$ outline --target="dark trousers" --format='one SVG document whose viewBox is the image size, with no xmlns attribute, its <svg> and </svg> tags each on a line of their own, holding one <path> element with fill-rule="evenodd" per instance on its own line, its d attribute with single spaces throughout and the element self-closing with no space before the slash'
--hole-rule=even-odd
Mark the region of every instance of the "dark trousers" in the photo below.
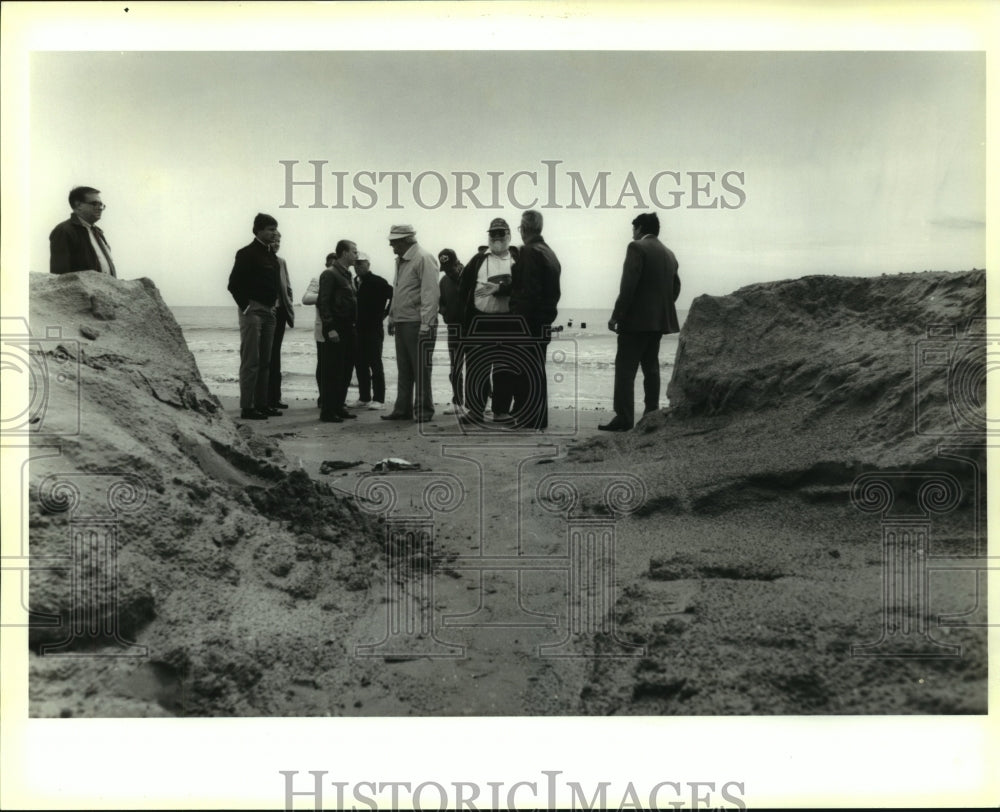
<svg viewBox="0 0 1000 812">
<path fill-rule="evenodd" d="M 321 404 L 322 396 L 322 369 L 325 346 L 325 342 L 316 342 L 317 352 L 317 359 L 315 372 L 315 376 L 317 387 L 318 396 Z"/>
<path fill-rule="evenodd" d="M 380 403 L 385 403 L 385 378 L 382 358 L 384 338 L 384 331 L 380 323 L 376 328 L 363 328 L 358 330 L 358 347 L 356 365 L 359 393 L 359 399 L 364 402 L 368 402 L 373 399 Z"/>
<path fill-rule="evenodd" d="M 336 415 L 344 410 L 347 393 L 347 373 L 353 365 L 356 353 L 357 339 L 353 325 L 343 324 L 335 326 L 339 340 L 333 341 L 327 337 L 322 353 L 321 385 L 322 415 Z"/>
<path fill-rule="evenodd" d="M 460 334 L 461 329 L 459 324 L 449 324 L 447 340 L 450 364 L 449 379 L 452 389 L 452 403 L 456 405 L 462 405 L 464 401 L 464 382 L 463 367 L 465 362 L 463 345 Z"/>
<path fill-rule="evenodd" d="M 461 342 L 465 363 L 465 406 L 469 416 L 481 418 L 492 390 L 492 407 L 495 416 L 510 414 L 515 382 L 519 370 L 524 367 L 525 345 L 525 330 L 523 321 L 509 314 L 481 314 L 477 313 L 472 320 Z"/>
<path fill-rule="evenodd" d="M 658 355 L 662 334 L 656 331 L 649 332 L 624 332 L 618 334 L 615 367 L 613 406 L 617 419 L 630 426 L 634 424 L 634 386 L 637 370 L 641 366 L 643 377 L 645 411 L 658 409 L 659 403 L 660 377 Z"/>
<path fill-rule="evenodd" d="M 523 361 L 514 381 L 512 414 L 518 426 L 529 429 L 544 429 L 548 426 L 547 383 L 546 361 L 548 348 L 551 338 L 550 326 L 537 323 L 528 323 L 528 331 L 531 337 L 523 353 Z"/>
<path fill-rule="evenodd" d="M 270 362 L 275 323 L 274 307 L 251 301 L 246 313 L 240 312 L 239 319 L 241 343 L 240 348 L 240 409 L 245 410 L 255 408 L 263 410 L 268 407 L 269 388 L 268 383 Z"/>
<path fill-rule="evenodd" d="M 428 334 L 420 335 L 420 322 L 405 322 L 394 324 L 394 334 L 398 373 L 397 394 L 392 414 L 427 420 L 433 417 L 434 411 L 433 393 L 431 387 L 432 359 L 436 337 L 436 326 L 431 326 Z"/>
<path fill-rule="evenodd" d="M 286 325 L 286 313 L 283 306 L 279 306 L 276 310 L 275 316 L 276 320 L 271 352 L 268 382 L 268 405 L 275 408 L 281 400 L 281 382 L 282 378 L 281 365 L 281 351 Z"/>
</svg>

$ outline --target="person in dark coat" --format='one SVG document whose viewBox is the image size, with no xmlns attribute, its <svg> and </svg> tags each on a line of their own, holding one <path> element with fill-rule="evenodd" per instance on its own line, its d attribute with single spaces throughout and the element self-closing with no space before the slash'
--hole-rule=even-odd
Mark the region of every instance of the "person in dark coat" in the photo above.
<svg viewBox="0 0 1000 812">
<path fill-rule="evenodd" d="M 609 423 L 598 426 L 601 431 L 627 431 L 634 425 L 634 383 L 639 366 L 643 371 L 645 414 L 659 408 L 660 375 L 658 355 L 662 335 L 680 332 L 675 304 L 681 287 L 676 256 L 658 238 L 660 225 L 656 212 L 641 214 L 632 221 L 633 239 L 627 247 L 619 294 L 607 327 L 618 334 L 615 367 L 613 406 L 615 416 Z"/>
<path fill-rule="evenodd" d="M 91 187 L 81 186 L 73 189 L 69 194 L 69 202 L 72 212 L 69 219 L 58 224 L 50 234 L 50 273 L 57 274 L 84 271 L 98 271 L 117 277 L 109 245 L 102 231 L 96 224 L 105 208 L 100 196 L 100 191 Z"/>
<path fill-rule="evenodd" d="M 292 291 L 289 279 L 286 261 L 276 254 L 280 248 L 281 234 L 276 231 L 272 249 L 279 264 L 279 298 L 275 313 L 276 320 L 269 372 L 269 391 L 268 404 L 271 409 L 287 409 L 289 405 L 281 400 L 281 382 L 282 378 L 281 353 L 286 326 L 294 329 L 294 307 L 292 301 Z"/>
<path fill-rule="evenodd" d="M 348 375 L 355 361 L 357 345 L 357 299 L 350 271 L 358 256 L 355 242 L 340 239 L 336 247 L 334 264 L 322 272 L 319 279 L 319 288 L 317 304 L 325 345 L 323 354 L 321 374 L 321 421 L 339 423 L 346 419 L 353 419 L 357 416 L 347 411 L 345 404 L 348 386 Z"/>
<path fill-rule="evenodd" d="M 465 362 L 465 381 L 464 414 L 459 417 L 460 426 L 484 428 L 486 404 L 492 393 L 493 409 L 493 423 L 504 428 L 513 426 L 511 411 L 514 381 L 519 355 L 507 339 L 508 335 L 516 337 L 523 331 L 518 319 L 511 315 L 512 267 L 518 256 L 517 249 L 512 247 L 509 226 L 504 218 L 493 218 L 487 230 L 489 241 L 486 251 L 481 251 L 471 258 L 462 271 L 459 283 L 459 299 L 461 307 L 461 349 Z"/>
<path fill-rule="evenodd" d="M 551 327 L 557 315 L 557 306 L 561 296 L 560 280 L 561 265 L 553 250 L 542 237 L 543 217 L 539 211 L 528 210 L 522 213 L 519 229 L 523 243 L 512 269 L 510 306 L 512 314 L 522 319 L 530 339 L 525 361 L 514 377 L 512 415 L 516 428 L 527 430 L 544 430 L 548 425 L 547 378 L 546 363 L 548 347 L 551 339 Z"/>
<path fill-rule="evenodd" d="M 279 264 L 271 246 L 275 239 L 278 222 L 270 215 L 258 213 L 253 224 L 254 241 L 237 251 L 229 280 L 228 289 L 238 306 L 241 339 L 240 352 L 240 406 L 242 419 L 259 420 L 282 414 L 278 409 L 269 407 L 269 373 L 272 347 L 276 321 L 275 312 L 280 296 L 280 275 Z"/>
<path fill-rule="evenodd" d="M 388 315 L 393 297 L 393 288 L 388 281 L 370 270 L 370 259 L 367 254 L 359 253 L 354 265 L 358 315 L 357 323 L 358 345 L 355 367 L 357 374 L 359 397 L 352 407 L 379 410 L 384 408 L 386 391 L 383 359 L 384 337 L 384 322 Z"/>
<path fill-rule="evenodd" d="M 463 374 L 464 358 L 460 336 L 463 309 L 460 294 L 460 281 L 464 266 L 458 259 L 454 250 L 446 248 L 439 252 L 438 259 L 442 274 L 439 285 L 440 293 L 439 314 L 446 324 L 449 358 L 450 362 L 449 379 L 452 389 L 452 403 L 444 409 L 444 414 L 459 413 L 464 401 L 464 387 Z"/>
</svg>

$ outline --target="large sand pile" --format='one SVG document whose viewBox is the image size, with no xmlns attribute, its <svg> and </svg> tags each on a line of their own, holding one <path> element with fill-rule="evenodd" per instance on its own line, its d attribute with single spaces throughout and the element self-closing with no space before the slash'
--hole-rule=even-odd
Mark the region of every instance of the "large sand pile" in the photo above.
<svg viewBox="0 0 1000 812">
<path fill-rule="evenodd" d="M 31 274 L 31 334 L 45 337 L 47 328 L 59 327 L 62 338 L 43 343 L 49 389 L 30 468 L 30 542 L 35 568 L 31 581 L 31 609 L 40 615 L 30 634 L 32 651 L 69 641 L 68 650 L 112 655 L 137 652 L 130 644 L 140 641 L 150 656 L 131 659 L 32 657 L 32 711 L 44 715 L 145 715 L 170 709 L 183 685 L 185 712 L 199 714 L 267 712 L 270 695 L 283 695 L 304 664 L 328 656 L 338 628 L 338 617 L 352 601 L 362 600 L 381 544 L 370 519 L 359 514 L 353 500 L 334 495 L 299 471 L 285 473 L 285 460 L 276 444 L 237 426 L 205 386 L 176 322 L 150 280 L 120 281 L 93 272 L 58 276 Z M 116 578 L 108 577 L 107 521 L 117 534 Z M 81 532 L 86 536 L 75 550 L 70 536 Z M 63 618 L 61 625 L 44 625 L 44 618 Z M 39 566 L 52 556 L 60 568 Z"/>
<path fill-rule="evenodd" d="M 818 277 L 750 286 L 725 297 L 696 298 L 681 334 L 676 365 L 668 390 L 672 409 L 647 415 L 632 433 L 593 438 L 570 449 L 569 459 L 597 470 L 626 470 L 643 480 L 649 494 L 633 525 L 636 557 L 648 552 L 646 572 L 637 571 L 618 604 L 619 635 L 648 642 L 648 655 L 637 662 L 595 661 L 583 706 L 588 713 L 980 713 L 986 710 L 985 578 L 972 569 L 986 550 L 985 388 L 986 384 L 985 271 L 921 273 L 869 279 Z M 886 638 L 909 656 L 854 656 L 882 637 L 888 616 L 882 590 L 904 589 L 897 576 L 929 584 L 925 603 L 909 599 L 904 610 L 909 636 L 896 627 Z M 882 533 L 914 532 L 926 528 L 926 542 L 904 575 L 883 565 Z M 851 490 L 862 474 L 883 480 L 867 495 L 889 496 L 883 511 L 862 511 Z"/>
</svg>

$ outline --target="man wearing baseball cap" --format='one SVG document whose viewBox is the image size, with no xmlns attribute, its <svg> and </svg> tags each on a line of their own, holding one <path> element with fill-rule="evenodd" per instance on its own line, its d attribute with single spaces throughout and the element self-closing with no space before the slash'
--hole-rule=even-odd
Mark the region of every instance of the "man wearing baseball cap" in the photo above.
<svg viewBox="0 0 1000 812">
<path fill-rule="evenodd" d="M 509 225 L 503 218 L 495 218 L 489 223 L 487 252 L 479 252 L 469 260 L 462 273 L 459 295 L 463 308 L 462 330 L 466 364 L 466 386 L 465 413 L 460 419 L 461 426 L 485 427 L 485 407 L 492 386 L 494 422 L 499 427 L 512 426 L 511 409 L 515 371 L 517 367 L 516 352 L 507 359 L 502 339 L 505 333 L 520 333 L 517 320 L 512 318 L 510 310 L 511 276 L 512 265 L 517 259 L 517 249 L 510 246 L 511 237 Z"/>
<path fill-rule="evenodd" d="M 388 241 L 397 259 L 393 296 L 389 312 L 388 331 L 394 336 L 397 362 L 397 395 L 391 414 L 381 416 L 383 420 L 413 420 L 424 422 L 432 419 L 434 412 L 433 394 L 431 387 L 431 362 L 436 336 L 439 302 L 438 265 L 436 258 L 418 244 L 415 229 L 409 225 L 393 225 L 389 233 Z"/>
</svg>

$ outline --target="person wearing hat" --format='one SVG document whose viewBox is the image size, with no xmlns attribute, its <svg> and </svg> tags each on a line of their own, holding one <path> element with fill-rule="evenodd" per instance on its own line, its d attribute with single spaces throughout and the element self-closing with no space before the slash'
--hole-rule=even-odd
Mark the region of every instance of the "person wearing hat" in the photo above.
<svg viewBox="0 0 1000 812">
<path fill-rule="evenodd" d="M 357 323 L 358 345 L 355 366 L 358 381 L 359 399 L 351 405 L 356 408 L 365 408 L 376 410 L 384 408 L 386 389 L 382 356 L 384 340 L 384 321 L 388 315 L 393 296 L 393 288 L 385 279 L 371 272 L 369 255 L 359 252 L 354 264 L 358 317 Z"/>
<path fill-rule="evenodd" d="M 389 333 L 394 336 L 397 362 L 397 393 L 392 413 L 382 416 L 383 420 L 414 420 L 421 422 L 432 420 L 434 412 L 431 373 L 440 295 L 438 283 L 438 264 L 436 258 L 418 244 L 414 227 L 407 225 L 393 225 L 388 236 L 389 244 L 397 258 L 394 291 L 389 313 Z"/>
<path fill-rule="evenodd" d="M 280 276 L 279 263 L 271 247 L 276 237 L 278 222 L 269 215 L 258 212 L 253 223 L 254 240 L 236 253 L 234 265 L 229 278 L 228 288 L 239 309 L 240 338 L 240 406 L 242 419 L 261 420 L 282 414 L 278 409 L 269 407 L 269 368 L 276 321 L 275 311 L 280 295 Z"/>
<path fill-rule="evenodd" d="M 450 366 L 449 379 L 452 389 L 452 401 L 443 413 L 450 414 L 460 413 L 463 402 L 463 370 L 464 361 L 461 349 L 460 335 L 462 316 L 462 305 L 459 296 L 460 279 L 464 266 L 458 259 L 454 250 L 446 248 L 439 251 L 438 258 L 442 275 L 440 281 L 440 314 L 446 325 Z"/>
<path fill-rule="evenodd" d="M 497 341 L 506 333 L 520 333 L 517 320 L 512 318 L 510 311 L 511 269 L 518 256 L 517 249 L 510 246 L 511 236 L 508 223 L 502 218 L 495 218 L 489 223 L 487 252 L 479 252 L 468 261 L 461 275 L 459 295 L 462 306 L 462 339 L 466 365 L 465 394 L 465 413 L 459 420 L 463 426 L 484 427 L 486 402 L 489 398 L 492 378 L 493 422 L 501 426 L 512 426 L 511 409 L 514 376 L 517 366 L 516 353 L 506 357 L 504 344 Z"/>
</svg>

